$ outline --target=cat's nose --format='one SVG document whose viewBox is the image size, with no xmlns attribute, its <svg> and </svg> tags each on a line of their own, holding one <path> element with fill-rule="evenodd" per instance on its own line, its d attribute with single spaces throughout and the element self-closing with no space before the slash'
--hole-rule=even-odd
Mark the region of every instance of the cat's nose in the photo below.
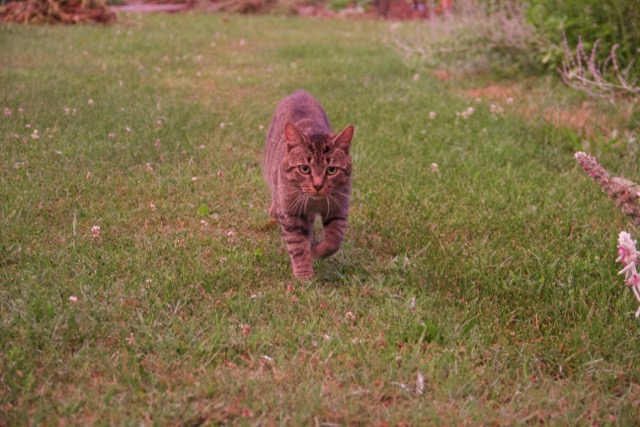
<svg viewBox="0 0 640 427">
<path fill-rule="evenodd" d="M 314 183 L 313 186 L 314 189 L 318 192 L 322 189 L 323 185 L 322 183 L 318 184 Z"/>
</svg>

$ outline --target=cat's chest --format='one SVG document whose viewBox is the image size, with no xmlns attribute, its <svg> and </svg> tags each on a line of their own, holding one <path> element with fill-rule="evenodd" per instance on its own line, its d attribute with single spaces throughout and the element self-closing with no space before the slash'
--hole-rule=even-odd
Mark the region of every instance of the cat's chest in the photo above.
<svg viewBox="0 0 640 427">
<path fill-rule="evenodd" d="M 294 197 L 289 200 L 285 200 L 282 206 L 286 214 L 294 216 L 311 218 L 317 215 L 325 217 L 342 213 L 347 209 L 347 203 L 345 199 L 338 195 L 331 195 L 317 198 L 309 196 Z"/>
</svg>

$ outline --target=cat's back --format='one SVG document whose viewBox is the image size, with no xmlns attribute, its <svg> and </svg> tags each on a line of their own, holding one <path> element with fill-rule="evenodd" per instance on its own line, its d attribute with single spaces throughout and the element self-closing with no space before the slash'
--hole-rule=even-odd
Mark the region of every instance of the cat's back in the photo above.
<svg viewBox="0 0 640 427">
<path fill-rule="evenodd" d="M 283 99 L 275 110 L 273 121 L 271 126 L 272 130 L 280 132 L 283 131 L 285 125 L 288 121 L 297 126 L 303 131 L 307 128 L 313 128 L 319 130 L 324 130 L 331 131 L 330 125 L 328 119 L 324 110 L 320 103 L 310 94 L 303 90 L 297 90 Z"/>
</svg>

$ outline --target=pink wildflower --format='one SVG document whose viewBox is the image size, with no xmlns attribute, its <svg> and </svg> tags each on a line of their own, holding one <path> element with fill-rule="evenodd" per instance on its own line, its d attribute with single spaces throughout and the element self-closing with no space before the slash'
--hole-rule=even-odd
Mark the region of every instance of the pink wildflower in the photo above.
<svg viewBox="0 0 640 427">
<path fill-rule="evenodd" d="M 605 169 L 599 164 L 596 158 L 586 153 L 582 152 L 577 152 L 574 156 L 579 163 L 592 178 L 601 185 L 604 185 L 608 183 L 610 179 L 609 175 Z"/>
<path fill-rule="evenodd" d="M 624 231 L 619 234 L 618 245 L 618 253 L 619 257 L 615 261 L 622 263 L 624 267 L 618 274 L 625 274 L 625 284 L 631 288 L 636 298 L 640 303 L 640 278 L 637 270 L 640 259 L 640 253 L 636 248 L 637 241 L 632 239 L 629 233 Z M 640 317 L 640 307 L 636 313 L 636 317 Z"/>
<path fill-rule="evenodd" d="M 101 235 L 101 230 L 100 226 L 94 226 L 91 228 L 92 238 L 94 238 L 95 239 L 100 237 Z"/>
<path fill-rule="evenodd" d="M 635 226 L 640 226 L 640 186 L 633 182 L 622 177 L 611 177 L 607 171 L 601 166 L 595 158 L 583 152 L 576 152 L 575 158 L 593 179 L 602 187 L 604 192 L 609 196 L 622 211 L 625 215 L 629 216 Z"/>
</svg>

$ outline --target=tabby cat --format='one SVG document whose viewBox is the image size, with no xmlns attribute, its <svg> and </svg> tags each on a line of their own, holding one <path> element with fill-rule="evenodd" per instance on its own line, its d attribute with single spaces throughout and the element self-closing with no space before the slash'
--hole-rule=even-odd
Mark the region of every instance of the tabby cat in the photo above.
<svg viewBox="0 0 640 427">
<path fill-rule="evenodd" d="M 329 257 L 339 249 L 345 233 L 351 189 L 352 162 L 349 153 L 354 128 L 351 124 L 337 134 L 333 133 L 325 112 L 319 102 L 306 92 L 299 90 L 283 99 L 276 109 L 267 135 L 264 168 L 265 179 L 271 191 L 272 198 L 269 215 L 280 224 L 285 243 L 292 262 L 294 277 L 307 278 L 313 276 L 312 258 Z M 314 236 L 314 224 L 318 215 L 322 220 L 324 238 L 318 242 Z"/>
</svg>

